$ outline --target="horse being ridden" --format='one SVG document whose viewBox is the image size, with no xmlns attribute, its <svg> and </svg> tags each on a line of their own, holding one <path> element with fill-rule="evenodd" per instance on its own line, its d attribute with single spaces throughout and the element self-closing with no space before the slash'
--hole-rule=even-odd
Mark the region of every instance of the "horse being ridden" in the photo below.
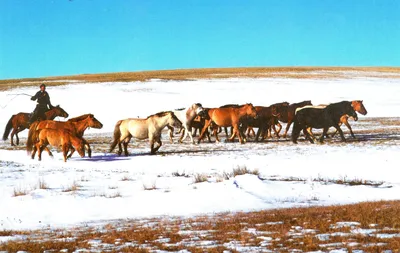
<svg viewBox="0 0 400 253">
<path fill-rule="evenodd" d="M 194 143 L 194 142 L 192 134 L 192 123 L 196 116 L 201 115 L 204 113 L 204 109 L 200 103 L 195 103 L 190 106 L 190 107 L 174 110 L 173 111 L 173 112 L 178 119 L 179 119 L 182 124 L 182 128 L 181 130 L 183 131 L 179 140 L 180 144 L 181 143 L 186 139 L 187 135 L 189 135 L 191 142 Z M 174 128 L 169 126 L 167 126 L 169 130 L 169 134 L 171 143 L 173 142 L 173 132 Z"/>
<path fill-rule="evenodd" d="M 71 132 L 75 135 L 82 139 L 84 143 L 88 150 L 88 156 L 91 157 L 91 149 L 89 143 L 83 138 L 84 132 L 87 128 L 92 127 L 92 128 L 101 129 L 103 126 L 103 124 L 95 118 L 93 114 L 85 114 L 83 115 L 67 120 L 69 121 L 64 122 L 49 120 L 42 121 L 36 122 L 32 124 L 29 130 L 27 141 L 27 151 L 31 152 L 33 148 L 33 157 L 36 152 L 35 145 L 37 141 L 37 137 L 41 129 L 65 129 Z M 46 148 L 46 149 L 50 156 L 52 156 L 50 150 Z M 68 158 L 72 156 L 72 153 L 68 155 Z"/>
<path fill-rule="evenodd" d="M 19 145 L 19 140 L 18 133 L 28 128 L 29 128 L 29 123 L 30 113 L 26 113 L 20 112 L 20 113 L 13 115 L 12 115 L 7 124 L 3 135 L 3 140 L 7 140 L 9 134 L 12 128 L 11 137 L 11 146 L 14 146 L 13 137 L 16 136 L 16 144 Z M 51 109 L 46 112 L 45 113 L 45 119 L 52 120 L 58 116 L 66 118 L 69 116 L 67 112 L 62 108 L 58 105 Z"/>
<path fill-rule="evenodd" d="M 38 136 L 38 140 L 35 145 L 35 146 L 38 151 L 38 160 L 41 161 L 41 155 L 44 148 L 47 148 L 47 145 L 50 145 L 54 147 L 58 147 L 61 146 L 63 154 L 64 161 L 65 163 L 70 156 L 67 157 L 67 153 L 71 150 L 71 155 L 77 150 L 80 156 L 83 157 L 85 156 L 84 143 L 83 139 L 71 132 L 65 129 L 40 129 Z M 35 153 L 32 153 L 31 159 L 34 159 Z"/>
<path fill-rule="evenodd" d="M 128 152 L 127 148 L 128 144 L 132 137 L 143 140 L 144 139 L 149 139 L 150 148 L 151 154 L 155 154 L 162 145 L 161 138 L 161 133 L 163 129 L 167 126 L 181 128 L 182 124 L 172 111 L 168 111 L 166 112 L 162 112 L 149 116 L 145 119 L 131 118 L 118 121 L 115 126 L 114 133 L 114 138 L 113 142 L 110 147 L 110 152 L 112 152 L 118 143 L 119 150 L 118 151 L 118 155 L 121 155 L 122 151 L 121 142 L 124 146 L 124 152 L 125 156 L 128 156 Z M 153 147 L 155 143 L 159 143 L 157 147 Z"/>
<path fill-rule="evenodd" d="M 249 103 L 236 108 L 235 107 L 223 108 L 210 108 L 208 111 L 208 117 L 204 126 L 198 139 L 199 144 L 208 128 L 213 121 L 217 126 L 222 127 L 226 127 L 233 126 L 233 131 L 232 136 L 228 140 L 232 142 L 237 135 L 241 144 L 245 143 L 244 142 L 242 136 L 239 129 L 240 120 L 245 117 L 249 116 L 250 117 L 257 117 L 256 109 L 254 107 L 251 103 Z M 216 141 L 219 142 L 216 129 L 214 129 L 214 133 L 216 138 Z"/>
</svg>

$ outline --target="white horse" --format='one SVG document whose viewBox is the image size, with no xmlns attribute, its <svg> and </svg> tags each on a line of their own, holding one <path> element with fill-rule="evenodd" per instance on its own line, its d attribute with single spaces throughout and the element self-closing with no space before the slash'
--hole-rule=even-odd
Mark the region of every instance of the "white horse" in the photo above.
<svg viewBox="0 0 400 253">
<path fill-rule="evenodd" d="M 131 118 L 123 120 L 120 120 L 116 123 L 114 131 L 114 139 L 111 145 L 110 150 L 111 153 L 118 143 L 119 148 L 118 155 L 121 155 L 122 151 L 121 143 L 123 144 L 125 156 L 128 156 L 128 152 L 127 147 L 129 142 L 132 137 L 143 140 L 144 139 L 149 139 L 150 149 L 151 154 L 155 154 L 162 144 L 161 139 L 161 133 L 163 129 L 167 126 L 172 127 L 181 127 L 182 125 L 178 118 L 174 114 L 173 112 L 169 111 L 167 112 L 162 112 L 149 116 L 145 119 L 135 118 Z M 158 147 L 153 145 L 158 142 Z"/>
<path fill-rule="evenodd" d="M 204 109 L 200 103 L 195 103 L 190 106 L 190 107 L 173 110 L 174 113 L 176 117 L 180 120 L 182 124 L 182 129 L 181 127 L 180 131 L 183 131 L 179 140 L 181 144 L 186 138 L 188 134 L 190 138 L 192 143 L 194 143 L 193 137 L 192 134 L 192 127 L 191 125 L 196 116 L 201 114 L 204 113 Z M 168 127 L 169 131 L 169 134 L 171 143 L 173 142 L 173 138 L 172 140 L 174 128 L 172 127 Z"/>
</svg>

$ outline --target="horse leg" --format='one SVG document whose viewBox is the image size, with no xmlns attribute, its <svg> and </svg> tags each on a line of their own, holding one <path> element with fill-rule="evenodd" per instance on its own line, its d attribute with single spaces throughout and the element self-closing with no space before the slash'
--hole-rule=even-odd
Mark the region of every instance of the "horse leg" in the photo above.
<svg viewBox="0 0 400 253">
<path fill-rule="evenodd" d="M 16 135 L 17 142 L 17 146 L 19 141 L 19 140 L 16 134 L 17 133 L 17 129 L 19 128 L 13 128 L 13 131 L 11 133 L 11 138 L 10 136 L 11 142 L 11 146 L 15 146 L 13 142 L 14 135 Z"/>
<path fill-rule="evenodd" d="M 68 145 L 64 143 L 62 146 L 63 158 L 65 163 L 67 160 L 67 154 L 69 150 L 69 145 Z"/>
<path fill-rule="evenodd" d="M 188 134 L 192 144 L 194 144 L 195 143 L 193 139 L 192 132 L 192 127 L 188 127 L 187 130 L 187 134 Z M 185 139 L 184 137 L 183 139 Z"/>
<path fill-rule="evenodd" d="M 349 123 L 348 122 L 347 118 L 345 118 L 343 122 L 347 127 L 350 131 L 351 135 L 355 140 L 356 138 Z"/>
<path fill-rule="evenodd" d="M 173 134 L 174 128 L 170 126 L 167 126 L 170 140 L 171 144 L 173 143 Z"/>
<path fill-rule="evenodd" d="M 154 147 L 154 153 L 157 152 L 162 145 L 162 142 L 160 138 L 159 138 L 155 141 L 159 144 L 158 145 L 155 149 Z"/>
<path fill-rule="evenodd" d="M 42 145 L 39 143 L 36 144 L 36 145 L 38 152 L 38 160 L 41 161 L 41 156 L 43 149 Z"/>
<path fill-rule="evenodd" d="M 343 132 L 340 127 L 339 125 L 334 125 L 334 126 L 339 133 L 341 137 L 342 142 L 346 142 L 346 140 L 344 136 Z"/>
<path fill-rule="evenodd" d="M 285 131 L 283 135 L 283 138 L 286 138 L 288 131 L 293 121 L 294 120 L 288 120 Z M 301 129 L 299 132 L 300 134 Z"/>
<path fill-rule="evenodd" d="M 203 138 L 206 131 L 208 131 L 208 127 L 209 127 L 212 121 L 210 120 L 206 120 L 206 121 L 202 130 L 198 139 L 198 145 Z"/>
<path fill-rule="evenodd" d="M 127 139 L 126 138 L 123 142 L 124 154 L 126 156 L 128 156 L 128 147 L 127 149 L 128 145 L 128 144 L 130 140 L 130 138 Z"/>
<path fill-rule="evenodd" d="M 192 142 L 193 142 L 193 139 L 191 135 L 191 129 L 190 131 L 186 125 L 182 127 L 183 131 L 181 136 L 179 140 L 180 143 L 184 142 L 183 141 L 183 139 L 184 141 L 189 133 L 189 136 Z"/>
<path fill-rule="evenodd" d="M 329 127 L 324 127 L 323 130 L 323 132 L 320 138 L 320 143 L 323 143 L 324 139 L 324 138 L 326 135 L 328 131 Z"/>
<path fill-rule="evenodd" d="M 274 127 L 275 134 L 277 138 L 280 138 L 280 135 L 279 134 L 282 128 L 282 126 L 278 121 L 277 124 L 273 124 L 273 129 Z M 278 126 L 278 130 L 276 130 L 276 126 Z"/>
<path fill-rule="evenodd" d="M 304 128 L 303 131 L 306 141 L 307 139 L 312 143 L 316 142 L 315 141 L 315 137 L 312 132 L 312 128 L 310 127 L 306 127 L 308 128 Z"/>
<path fill-rule="evenodd" d="M 297 140 L 303 127 L 298 121 L 295 121 L 294 124 L 292 132 L 292 142 L 295 144 L 297 144 Z M 286 128 L 285 134 L 282 136 L 286 137 L 286 133 L 288 128 Z M 289 123 L 288 124 L 289 126 Z"/>
<path fill-rule="evenodd" d="M 43 148 L 45 149 L 43 150 L 46 150 L 48 152 L 49 156 L 53 157 L 53 155 L 49 148 L 47 146 Z"/>
</svg>

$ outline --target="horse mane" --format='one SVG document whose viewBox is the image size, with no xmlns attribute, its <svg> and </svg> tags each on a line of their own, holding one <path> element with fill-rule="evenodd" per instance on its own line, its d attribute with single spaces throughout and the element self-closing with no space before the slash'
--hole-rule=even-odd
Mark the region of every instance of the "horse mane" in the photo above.
<svg viewBox="0 0 400 253">
<path fill-rule="evenodd" d="M 68 119 L 69 122 L 77 122 L 85 119 L 89 116 L 93 114 L 86 114 L 76 117 Z"/>
<path fill-rule="evenodd" d="M 172 113 L 173 115 L 173 112 L 171 111 L 165 111 L 161 112 L 148 116 L 147 119 L 154 116 L 161 117 L 166 116 L 168 114 Z"/>
</svg>

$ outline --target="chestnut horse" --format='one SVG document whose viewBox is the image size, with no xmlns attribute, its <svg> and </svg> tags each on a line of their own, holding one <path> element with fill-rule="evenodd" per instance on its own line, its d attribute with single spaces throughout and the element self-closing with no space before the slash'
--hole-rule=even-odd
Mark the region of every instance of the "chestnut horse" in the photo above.
<svg viewBox="0 0 400 253">
<path fill-rule="evenodd" d="M 143 140 L 144 139 L 149 139 L 150 147 L 151 154 L 155 154 L 162 145 L 161 138 L 161 132 L 166 126 L 173 127 L 181 128 L 182 124 L 172 111 L 168 111 L 166 112 L 162 112 L 149 116 L 145 119 L 135 118 L 131 118 L 118 121 L 115 126 L 114 133 L 114 139 L 109 151 L 112 152 L 118 143 L 119 150 L 118 151 L 118 155 L 121 155 L 122 151 L 121 143 L 123 143 L 125 156 L 128 156 L 128 152 L 127 148 L 128 144 L 132 137 Z M 155 143 L 159 143 L 157 147 L 153 147 Z"/>
<path fill-rule="evenodd" d="M 367 115 L 367 110 L 363 104 L 363 100 L 354 100 L 350 102 L 355 111 L 363 115 Z M 350 131 L 352 138 L 356 138 L 348 121 L 349 118 L 354 118 L 352 119 L 356 121 L 359 120 L 346 114 L 341 117 L 339 122 L 338 125 L 340 126 L 344 123 Z M 296 109 L 296 113 L 304 108 L 318 108 L 322 109 L 326 107 L 328 105 L 320 105 L 316 106 L 307 106 L 300 108 Z M 314 138 L 311 127 L 310 126 L 307 130 L 311 137 Z M 337 132 L 337 129 L 332 135 L 333 138 Z M 325 136 L 328 137 L 328 135 Z"/>
<path fill-rule="evenodd" d="M 222 127 L 226 127 L 233 126 L 233 131 L 232 136 L 228 140 L 232 142 L 237 135 L 241 144 L 245 143 L 244 142 L 239 129 L 240 120 L 247 116 L 255 118 L 257 114 L 255 107 L 250 103 L 243 105 L 239 107 L 219 108 L 210 108 L 208 111 L 208 118 L 207 118 L 204 126 L 198 139 L 198 144 L 202 140 L 205 134 L 212 122 L 214 122 L 217 126 Z M 215 128 L 214 132 L 217 143 L 219 140 L 217 135 L 217 131 Z"/>
<path fill-rule="evenodd" d="M 21 112 L 19 113 L 11 116 L 11 117 L 6 126 L 5 131 L 3 135 L 3 140 L 7 140 L 9 134 L 12 128 L 13 130 L 11 133 L 11 146 L 14 146 L 13 137 L 16 136 L 16 145 L 19 145 L 19 140 L 18 133 L 28 128 L 29 128 L 29 123 L 30 113 L 23 113 Z M 69 116 L 67 112 L 62 108 L 58 105 L 57 105 L 45 113 L 46 117 L 46 119 L 52 120 L 56 117 L 58 116 L 63 117 L 65 118 Z"/>
<path fill-rule="evenodd" d="M 293 122 L 295 116 L 295 112 L 297 108 L 302 107 L 308 105 L 312 105 L 311 101 L 310 100 L 306 100 L 301 102 L 289 104 L 288 106 L 279 106 L 281 107 L 277 108 L 278 120 L 282 122 L 287 123 L 286 126 L 285 133 L 284 131 L 283 137 L 286 138 L 288 131 L 290 127 Z M 279 133 L 278 131 L 277 137 L 279 137 Z"/>
<path fill-rule="evenodd" d="M 49 120 L 34 122 L 31 126 L 29 130 L 27 141 L 27 151 L 29 152 L 33 149 L 33 157 L 36 150 L 35 145 L 37 140 L 37 136 L 41 129 L 46 129 L 50 128 L 55 129 L 65 129 L 71 132 L 77 136 L 82 138 L 85 145 L 88 149 L 88 156 L 91 157 L 91 149 L 89 143 L 83 138 L 84 132 L 88 127 L 99 129 L 103 128 L 103 124 L 95 118 L 93 114 L 85 114 L 83 115 L 67 120 L 69 121 L 64 122 Z M 46 149 L 50 156 L 51 152 L 46 148 Z M 71 157 L 72 153 L 68 155 L 68 158 Z"/>
<path fill-rule="evenodd" d="M 47 148 L 47 145 L 50 145 L 54 147 L 59 147 L 61 146 L 63 154 L 64 162 L 66 162 L 69 157 L 77 150 L 80 156 L 83 157 L 85 156 L 84 143 L 83 139 L 77 136 L 73 133 L 65 129 L 40 129 L 37 137 L 38 141 L 36 142 L 35 146 L 38 151 L 38 160 L 41 161 L 41 155 L 44 148 Z M 71 149 L 71 154 L 67 158 L 67 154 Z M 35 153 L 32 153 L 31 158 L 34 159 Z"/>
</svg>

